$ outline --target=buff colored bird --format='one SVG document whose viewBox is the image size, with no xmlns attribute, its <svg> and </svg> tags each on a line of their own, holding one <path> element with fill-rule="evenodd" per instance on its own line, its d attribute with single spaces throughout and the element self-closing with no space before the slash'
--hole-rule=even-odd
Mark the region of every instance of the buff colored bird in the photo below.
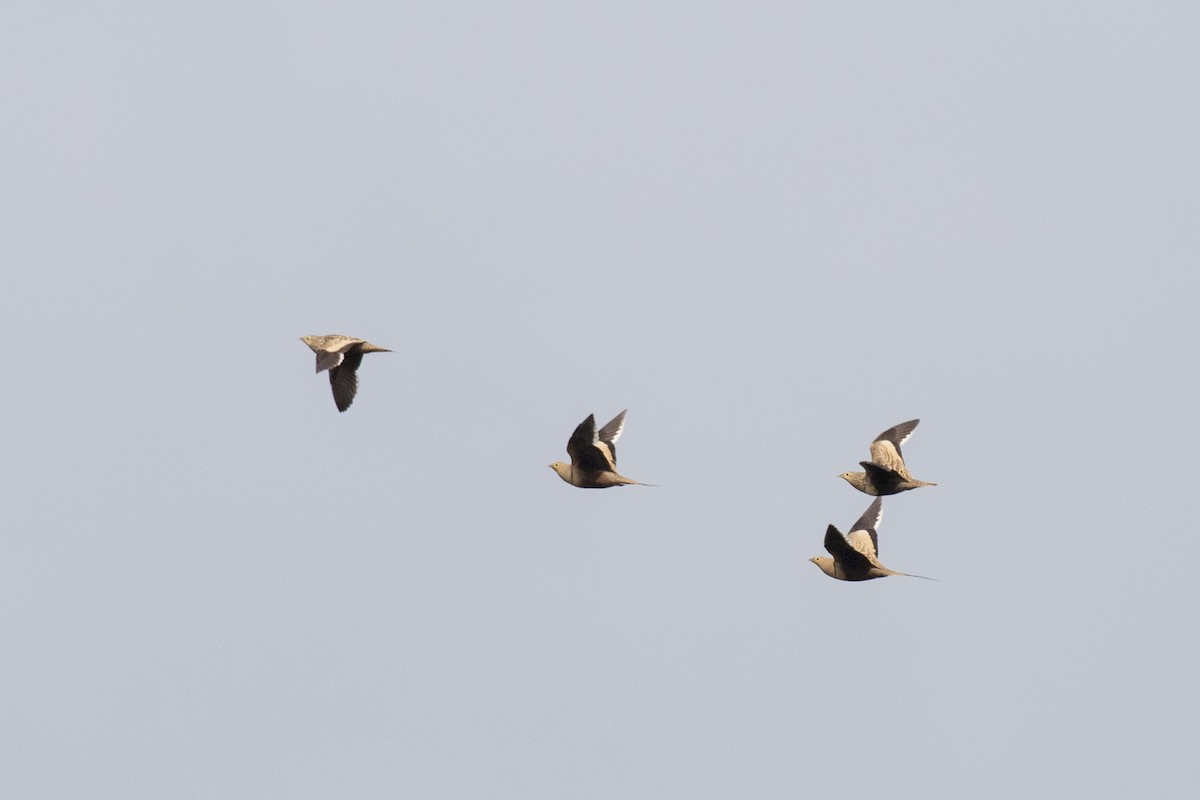
<svg viewBox="0 0 1200 800">
<path fill-rule="evenodd" d="M 647 485 L 620 475 L 616 470 L 615 444 L 623 432 L 626 411 L 622 411 L 597 432 L 593 413 L 576 427 L 567 444 L 567 451 L 571 458 L 571 463 L 555 462 L 549 465 L 563 480 L 574 486 L 582 488 L 604 488 L 623 485 Z"/>
<path fill-rule="evenodd" d="M 918 418 L 897 425 L 881 433 L 870 445 L 871 461 L 859 462 L 866 472 L 844 472 L 840 476 L 861 492 L 876 496 L 890 495 L 925 486 L 933 486 L 937 484 L 916 480 L 909 472 L 902 457 L 901 446 L 910 436 L 919 423 Z"/>
<path fill-rule="evenodd" d="M 833 557 L 814 557 L 809 560 L 829 576 L 843 581 L 862 581 L 894 575 L 932 579 L 895 571 L 883 566 L 877 556 L 878 548 L 877 529 L 882 517 L 882 499 L 877 497 L 862 516 L 855 522 L 849 534 L 843 536 L 833 524 L 828 526 L 824 542 L 825 548 Z"/>
<path fill-rule="evenodd" d="M 365 353 L 391 351 L 372 344 L 363 339 L 333 334 L 304 336 L 300 339 L 316 353 L 316 373 L 327 369 L 334 399 L 339 412 L 343 412 L 349 408 L 357 394 L 357 378 L 356 374 Z"/>
</svg>

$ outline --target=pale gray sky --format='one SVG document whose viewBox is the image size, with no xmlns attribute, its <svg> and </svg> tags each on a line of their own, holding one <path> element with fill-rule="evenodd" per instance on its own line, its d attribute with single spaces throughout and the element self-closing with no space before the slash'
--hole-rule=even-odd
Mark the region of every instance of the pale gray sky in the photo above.
<svg viewBox="0 0 1200 800">
<path fill-rule="evenodd" d="M 9 342 L 0 571 L 0 796 L 8 798 L 552 798 L 920 798 L 1190 798 L 1200 780 L 1196 538 L 1189 459 L 1195 453 L 1200 242 L 1200 12 L 1193 3 L 145 3 L 20 4 L 0 26 L 1 319 Z M 810 563 L 830 522 L 845 530 L 871 502 L 835 476 L 865 458 L 873 435 L 912 416 L 923 421 L 904 451 L 915 475 L 940 485 L 884 500 L 881 560 L 940 582 L 893 578 L 856 585 L 829 580 Z M 603 421 L 628 406 L 621 471 L 661 488 L 574 490 L 547 469 L 588 412 Z M 301 334 L 358 335 L 396 352 L 366 358 L 354 407 L 339 416 Z"/>
</svg>

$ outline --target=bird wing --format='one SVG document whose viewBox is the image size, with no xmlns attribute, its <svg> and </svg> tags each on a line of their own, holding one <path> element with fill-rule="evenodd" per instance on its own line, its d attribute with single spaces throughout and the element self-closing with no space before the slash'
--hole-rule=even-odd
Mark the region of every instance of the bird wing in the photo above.
<svg viewBox="0 0 1200 800">
<path fill-rule="evenodd" d="M 908 440 L 919 423 L 919 419 L 914 419 L 894 426 L 880 434 L 872 443 L 870 448 L 872 460 L 882 465 L 898 470 L 903 469 L 903 459 L 901 445 Z"/>
<path fill-rule="evenodd" d="M 869 569 L 872 565 L 872 557 L 860 550 L 858 546 L 838 531 L 836 527 L 831 524 L 827 529 L 824 542 L 825 549 L 834 557 L 835 562 L 841 564 L 848 570 L 862 570 Z"/>
<path fill-rule="evenodd" d="M 859 464 L 866 470 L 868 479 L 872 482 L 893 480 L 897 471 L 891 468 L 869 461 L 863 461 Z"/>
<path fill-rule="evenodd" d="M 352 403 L 357 393 L 357 379 L 356 372 L 362 361 L 363 354 L 360 348 L 352 347 L 345 354 L 343 358 L 339 353 L 340 365 L 330 369 L 329 376 L 335 403 L 339 411 L 344 412 Z"/>
<path fill-rule="evenodd" d="M 567 451 L 571 458 L 573 465 L 580 469 L 598 471 L 615 471 L 615 465 L 612 460 L 609 446 L 599 441 L 596 433 L 594 415 L 590 413 L 587 418 L 576 427 L 567 444 Z"/>
<path fill-rule="evenodd" d="M 846 539 L 850 546 L 869 559 L 874 560 L 877 556 L 877 537 L 875 529 L 857 529 L 846 535 Z"/>
<path fill-rule="evenodd" d="M 623 410 L 596 433 L 595 438 L 597 446 L 602 446 L 607 449 L 607 456 L 614 469 L 616 464 L 615 445 L 623 432 L 626 410 Z"/>
<path fill-rule="evenodd" d="M 852 540 L 856 533 L 865 532 L 869 534 L 872 544 L 872 554 L 878 554 L 878 545 L 876 531 L 882 518 L 882 498 L 877 496 L 865 512 L 851 527 L 851 532 L 848 537 Z"/>
<path fill-rule="evenodd" d="M 345 356 L 340 352 L 318 351 L 316 354 L 316 373 L 326 370 L 338 367 L 343 361 Z"/>
</svg>

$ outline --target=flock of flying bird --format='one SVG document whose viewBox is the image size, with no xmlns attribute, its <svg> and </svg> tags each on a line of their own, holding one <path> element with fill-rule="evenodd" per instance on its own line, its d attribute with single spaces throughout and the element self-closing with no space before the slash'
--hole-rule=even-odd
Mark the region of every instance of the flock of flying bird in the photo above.
<svg viewBox="0 0 1200 800">
<path fill-rule="evenodd" d="M 840 476 L 856 489 L 876 498 L 845 535 L 831 524 L 827 529 L 823 545 L 832 557 L 814 557 L 809 560 L 827 575 L 838 580 L 861 581 L 895 575 L 921 577 L 888 569 L 879 561 L 877 528 L 882 517 L 882 497 L 934 484 L 914 479 L 905 464 L 901 449 L 920 422 L 914 419 L 897 425 L 881 433 L 870 445 L 871 460 L 860 462 L 864 472 L 845 472 Z M 650 485 L 624 477 L 617 472 L 615 446 L 623 431 L 626 411 L 622 411 L 597 431 L 593 413 L 577 426 L 566 444 L 571 463 L 555 462 L 549 465 L 563 481 L 580 488 L 606 488 L 625 485 Z M 366 353 L 391 351 L 357 338 L 339 335 L 309 335 L 300 339 L 316 353 L 316 373 L 328 370 L 334 400 L 339 412 L 347 411 L 357 392 L 357 371 Z"/>
</svg>

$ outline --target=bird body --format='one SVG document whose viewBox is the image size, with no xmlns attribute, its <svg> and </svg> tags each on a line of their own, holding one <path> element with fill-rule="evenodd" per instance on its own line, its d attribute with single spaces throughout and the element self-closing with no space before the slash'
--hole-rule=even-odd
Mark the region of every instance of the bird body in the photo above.
<svg viewBox="0 0 1200 800">
<path fill-rule="evenodd" d="M 622 411 L 597 432 L 593 413 L 576 427 L 567 444 L 567 451 L 571 458 L 571 463 L 555 462 L 549 465 L 565 482 L 580 488 L 605 488 L 624 485 L 647 485 L 620 475 L 616 469 L 615 445 L 622 433 L 626 411 Z"/>
<path fill-rule="evenodd" d="M 859 462 L 865 472 L 845 472 L 839 476 L 861 492 L 875 496 L 890 495 L 925 486 L 932 486 L 936 484 L 915 479 L 908 470 L 902 455 L 901 446 L 910 436 L 919 423 L 919 418 L 892 427 L 880 434 L 870 445 L 871 461 Z"/>
<path fill-rule="evenodd" d="M 363 339 L 333 334 L 304 336 L 300 339 L 316 353 L 316 373 L 328 370 L 330 382 L 336 406 L 341 413 L 347 410 L 352 403 L 357 392 L 357 372 L 365 353 L 392 351 L 372 344 Z"/>
<path fill-rule="evenodd" d="M 626 478 L 613 471 L 599 471 L 581 470 L 574 465 L 561 462 L 555 462 L 549 466 L 565 481 L 577 487 L 584 488 L 606 488 L 623 485 L 644 485 L 637 481 Z"/>
<path fill-rule="evenodd" d="M 892 570 L 883 565 L 878 558 L 877 528 L 882 517 L 882 499 L 877 497 L 859 519 L 854 523 L 849 534 L 843 535 L 832 523 L 827 529 L 823 545 L 832 557 L 814 557 L 809 560 L 829 576 L 842 581 L 862 581 L 894 575 L 924 578 L 919 576 Z"/>
</svg>

